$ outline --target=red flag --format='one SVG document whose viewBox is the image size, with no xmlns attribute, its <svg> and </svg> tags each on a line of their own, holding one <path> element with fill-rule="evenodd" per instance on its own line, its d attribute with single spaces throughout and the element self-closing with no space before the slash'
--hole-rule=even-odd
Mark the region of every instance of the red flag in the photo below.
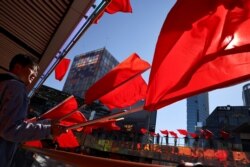
<svg viewBox="0 0 250 167">
<path fill-rule="evenodd" d="M 78 105 L 76 99 L 75 100 L 74 96 L 70 96 L 62 102 L 45 113 L 40 116 L 41 119 L 59 119 L 61 118 L 72 111 L 77 109 L 78 107 Z M 69 117 L 63 120 L 64 121 L 70 122 L 73 123 L 79 123 L 86 122 L 86 118 L 84 116 L 80 111 L 77 111 L 74 113 Z"/>
<path fill-rule="evenodd" d="M 104 13 L 105 12 L 110 14 L 114 14 L 118 12 L 128 13 L 132 13 L 132 8 L 130 4 L 130 0 L 112 0 L 107 6 L 104 11 L 104 12 L 103 12 L 98 16 L 94 22 L 95 23 L 97 23 L 101 17 L 102 17 Z"/>
<path fill-rule="evenodd" d="M 142 134 L 146 134 L 147 133 L 147 129 L 143 128 L 140 129 L 140 130 Z"/>
<path fill-rule="evenodd" d="M 104 104 L 111 110 L 115 108 L 122 108 L 130 106 L 137 102 L 138 100 L 145 99 L 147 87 L 147 85 L 146 83 L 140 75 L 132 79 L 105 95 L 100 98 L 100 101 Z"/>
<path fill-rule="evenodd" d="M 156 136 L 157 134 L 154 132 L 150 132 L 151 137 L 152 136 Z"/>
<path fill-rule="evenodd" d="M 213 134 L 210 130 L 206 129 L 204 129 L 203 132 L 204 136 L 205 134 L 205 139 L 211 139 L 213 135 Z"/>
<path fill-rule="evenodd" d="M 118 87 L 122 85 L 136 76 L 142 73 L 148 69 L 150 68 L 150 64 L 145 61 L 141 59 L 140 58 L 136 53 L 134 53 L 131 55 L 125 60 L 119 64 L 93 85 L 88 89 L 85 95 L 85 103 L 88 104 L 92 103 L 93 101 L 98 99 L 102 97 L 104 95 L 108 93 Z"/>
<path fill-rule="evenodd" d="M 178 138 L 177 134 L 175 132 L 171 131 L 169 131 L 169 134 L 176 138 Z"/>
<path fill-rule="evenodd" d="M 64 58 L 57 64 L 57 66 L 55 68 L 55 78 L 60 81 L 62 80 L 66 73 L 68 69 L 70 63 L 70 59 Z"/>
<path fill-rule="evenodd" d="M 177 129 L 178 132 L 182 135 L 187 136 L 188 134 L 187 130 L 183 129 Z"/>
<path fill-rule="evenodd" d="M 169 134 L 168 130 L 160 130 L 161 133 L 165 135 L 168 135 Z"/>
<path fill-rule="evenodd" d="M 145 109 L 152 111 L 170 104 L 177 101 L 193 95 L 238 83 L 249 79 L 250 60 L 249 51 L 250 32 L 249 29 L 250 25 L 249 16 L 249 1 L 241 1 L 195 0 L 190 1 L 178 0 L 168 15 L 161 30 L 156 47 L 150 76 L 146 100 Z"/>
<path fill-rule="evenodd" d="M 79 144 L 75 136 L 72 131 L 73 130 L 68 130 L 68 132 L 66 133 L 61 134 L 60 136 L 56 137 L 56 141 L 57 141 L 59 146 L 63 148 L 71 148 L 78 147 L 79 145 Z"/>
<path fill-rule="evenodd" d="M 25 146 L 31 147 L 42 148 L 43 147 L 41 141 L 39 140 L 34 140 L 32 141 L 28 141 L 23 144 Z"/>
<path fill-rule="evenodd" d="M 189 134 L 193 139 L 194 137 L 194 139 L 198 137 L 199 136 L 195 133 L 193 133 L 189 132 Z"/>
</svg>

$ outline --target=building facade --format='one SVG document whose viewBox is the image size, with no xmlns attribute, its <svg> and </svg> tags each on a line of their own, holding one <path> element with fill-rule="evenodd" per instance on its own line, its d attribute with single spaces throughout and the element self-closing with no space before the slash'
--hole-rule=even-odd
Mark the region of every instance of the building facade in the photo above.
<svg viewBox="0 0 250 167">
<path fill-rule="evenodd" d="M 245 85 L 244 84 L 242 93 L 243 105 L 246 106 L 250 106 L 250 83 L 249 83 Z"/>
<path fill-rule="evenodd" d="M 208 93 L 203 93 L 201 94 L 187 98 L 187 130 L 190 132 L 194 132 L 196 131 L 196 127 L 202 127 L 205 123 L 205 121 L 209 114 L 209 100 Z"/>
<path fill-rule="evenodd" d="M 119 63 L 108 51 L 106 48 L 101 48 L 103 49 L 99 49 L 82 54 L 79 55 L 74 58 L 73 62 L 63 88 L 63 91 L 76 96 L 84 98 L 85 93 L 88 89 L 91 86 Z"/>
<path fill-rule="evenodd" d="M 250 128 L 249 124 L 250 120 L 250 107 L 248 106 L 231 106 L 227 105 L 229 106 L 219 106 L 215 108 L 215 109 L 209 116 L 206 120 L 206 124 L 205 128 L 209 130 L 213 133 L 213 137 L 214 139 L 218 139 L 221 137 L 220 133 L 221 131 L 225 131 L 229 133 L 230 134 L 229 141 L 233 144 L 233 148 L 238 150 L 249 151 L 250 151 Z"/>
</svg>

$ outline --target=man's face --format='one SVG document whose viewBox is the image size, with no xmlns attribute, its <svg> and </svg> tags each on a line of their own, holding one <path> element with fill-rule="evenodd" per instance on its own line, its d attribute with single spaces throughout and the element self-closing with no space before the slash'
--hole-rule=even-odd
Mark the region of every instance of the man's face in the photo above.
<svg viewBox="0 0 250 167">
<path fill-rule="evenodd" d="M 37 71 L 37 67 L 32 67 L 26 66 L 28 67 L 22 67 L 20 68 L 20 72 L 18 76 L 19 76 L 20 79 L 24 82 L 26 86 L 32 83 L 35 78 L 36 78 L 38 73 Z"/>
</svg>

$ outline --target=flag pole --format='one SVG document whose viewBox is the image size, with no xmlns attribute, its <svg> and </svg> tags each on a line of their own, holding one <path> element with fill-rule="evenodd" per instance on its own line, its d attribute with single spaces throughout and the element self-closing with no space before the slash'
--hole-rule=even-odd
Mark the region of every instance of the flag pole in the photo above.
<svg viewBox="0 0 250 167">
<path fill-rule="evenodd" d="M 123 116 L 130 114 L 135 113 L 139 111 L 143 110 L 143 106 L 139 106 L 139 107 L 129 110 L 125 112 L 122 112 L 116 113 L 112 115 L 97 119 L 89 121 L 82 123 L 81 123 L 67 127 L 67 130 L 77 129 L 77 128 L 90 125 L 103 121 L 104 121 L 115 118 Z"/>
</svg>

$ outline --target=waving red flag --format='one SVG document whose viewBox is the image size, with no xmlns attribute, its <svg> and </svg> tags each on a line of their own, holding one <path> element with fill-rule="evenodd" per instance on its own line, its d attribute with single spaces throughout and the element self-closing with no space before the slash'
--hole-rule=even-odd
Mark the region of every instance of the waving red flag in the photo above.
<svg viewBox="0 0 250 167">
<path fill-rule="evenodd" d="M 154 132 L 150 132 L 151 137 L 152 136 L 156 136 L 157 134 Z"/>
<path fill-rule="evenodd" d="M 132 105 L 138 101 L 142 99 L 145 99 L 146 95 L 147 85 L 146 83 L 140 75 L 139 75 L 120 86 L 116 88 L 112 91 L 105 95 L 100 98 L 100 101 L 104 104 L 111 110 L 115 108 L 122 108 L 127 107 Z"/>
<path fill-rule="evenodd" d="M 56 137 L 56 141 L 57 141 L 59 146 L 62 148 L 71 148 L 78 147 L 79 145 L 79 144 L 75 136 L 72 131 L 73 130 L 68 130 L 68 132 L 66 133 L 61 134 L 60 136 Z"/>
<path fill-rule="evenodd" d="M 114 14 L 118 12 L 128 13 L 132 13 L 132 8 L 130 2 L 130 0 L 112 0 L 107 6 L 104 11 L 104 12 L 103 12 L 98 16 L 94 22 L 95 23 L 97 23 L 101 17 L 102 17 L 104 13 L 105 12 L 110 14 Z"/>
<path fill-rule="evenodd" d="M 39 140 L 34 140 L 32 141 L 28 141 L 23 144 L 25 146 L 31 147 L 42 148 L 43 147 L 41 141 Z"/>
<path fill-rule="evenodd" d="M 165 135 L 168 135 L 169 134 L 168 130 L 160 130 L 161 133 Z"/>
<path fill-rule="evenodd" d="M 189 135 L 194 139 L 198 137 L 199 136 L 195 133 L 193 133 L 189 132 Z"/>
<path fill-rule="evenodd" d="M 178 132 L 182 135 L 187 136 L 188 134 L 187 130 L 183 129 L 177 129 Z"/>
<path fill-rule="evenodd" d="M 178 138 L 178 137 L 176 133 L 172 131 L 169 131 L 169 134 L 174 137 L 177 138 Z"/>
<path fill-rule="evenodd" d="M 139 75 L 145 71 L 150 68 L 150 64 L 143 60 L 135 53 L 131 55 L 125 60 L 119 64 L 114 68 L 98 81 L 88 89 L 85 95 L 85 103 L 88 104 L 92 103 L 93 101 L 98 99 L 117 88 L 138 75 Z"/>
<path fill-rule="evenodd" d="M 70 63 L 70 59 L 64 58 L 57 64 L 57 66 L 55 68 L 55 78 L 60 81 L 62 80 L 66 73 L 68 69 Z"/>
<path fill-rule="evenodd" d="M 156 47 L 150 76 L 146 100 L 145 109 L 153 111 L 177 101 L 193 95 L 242 82 L 249 79 L 250 59 L 249 53 L 250 49 L 250 41 L 249 34 L 250 23 L 249 16 L 250 4 L 249 0 L 240 1 L 196 0 L 189 1 L 183 0 L 178 0 L 168 15 L 161 30 Z"/>
<path fill-rule="evenodd" d="M 76 99 L 75 100 L 74 96 L 70 96 L 62 102 L 48 111 L 39 117 L 42 119 L 59 119 L 61 118 L 72 111 L 77 109 L 78 107 L 78 105 Z M 86 122 L 86 118 L 84 116 L 80 111 L 77 111 L 74 113 L 69 117 L 63 120 L 65 121 L 75 123 L 79 123 Z"/>
</svg>

